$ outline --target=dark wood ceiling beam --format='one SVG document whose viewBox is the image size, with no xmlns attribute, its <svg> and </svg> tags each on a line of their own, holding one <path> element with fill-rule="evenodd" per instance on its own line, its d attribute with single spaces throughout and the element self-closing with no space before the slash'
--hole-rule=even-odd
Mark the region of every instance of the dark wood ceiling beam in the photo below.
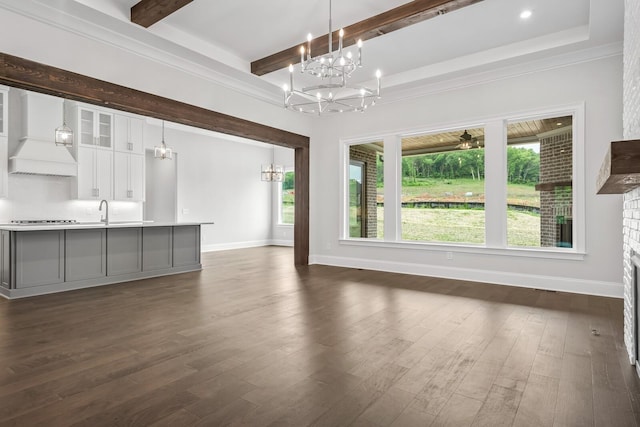
<svg viewBox="0 0 640 427">
<path fill-rule="evenodd" d="M 357 39 L 368 40 L 437 16 L 447 13 L 484 0 L 414 0 L 414 1 L 351 25 L 344 28 L 345 34 L 342 47 L 346 47 L 357 44 Z M 291 64 L 300 63 L 300 45 L 306 45 L 305 41 L 297 45 L 255 61 L 251 62 L 251 73 L 260 76 L 284 68 Z M 328 52 L 328 34 L 312 39 L 311 46 L 312 54 L 316 55 Z M 333 50 L 338 49 L 338 29 L 333 34 Z"/>
<path fill-rule="evenodd" d="M 193 1 L 194 0 L 141 0 L 131 8 L 131 21 L 146 28 L 163 19 Z"/>
<path fill-rule="evenodd" d="M 133 89 L 3 53 L 0 53 L 0 83 L 20 88 L 96 105 L 100 105 L 119 110 L 218 132 L 291 148 L 309 147 L 309 137 L 286 131 L 167 98 Z"/>
</svg>

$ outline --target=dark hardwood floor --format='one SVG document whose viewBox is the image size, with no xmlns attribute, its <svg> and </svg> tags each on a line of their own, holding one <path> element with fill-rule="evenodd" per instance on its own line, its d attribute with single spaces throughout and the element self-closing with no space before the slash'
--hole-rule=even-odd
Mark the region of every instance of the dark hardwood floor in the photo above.
<svg viewBox="0 0 640 427">
<path fill-rule="evenodd" d="M 640 384 L 626 358 L 622 335 L 622 300 L 405 275 L 319 266 L 294 267 L 292 249 L 271 247 L 203 254 L 204 271 L 0 303 L 0 425 L 33 426 L 198 426 L 242 425 L 247 426 L 502 426 L 635 426 L 640 418 Z"/>
</svg>

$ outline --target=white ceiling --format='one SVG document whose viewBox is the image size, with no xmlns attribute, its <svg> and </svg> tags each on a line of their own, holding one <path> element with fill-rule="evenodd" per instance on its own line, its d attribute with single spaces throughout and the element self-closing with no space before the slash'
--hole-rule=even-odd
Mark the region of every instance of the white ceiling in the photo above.
<svg viewBox="0 0 640 427">
<path fill-rule="evenodd" d="M 621 49 L 623 29 L 623 0 L 485 0 L 464 8 L 367 41 L 363 48 L 364 68 L 353 75 L 354 84 L 371 80 L 377 68 L 383 70 L 383 91 L 399 90 L 480 72 L 486 72 L 525 62 L 571 55 L 581 51 L 610 52 Z M 124 33 L 136 42 L 130 49 L 144 49 L 146 44 L 215 70 L 218 76 L 241 82 L 244 90 L 256 90 L 262 98 L 272 98 L 272 102 L 281 102 L 279 88 L 288 81 L 287 70 L 280 70 L 258 78 L 250 74 L 250 62 L 303 42 L 310 31 L 315 37 L 326 33 L 328 29 L 329 0 L 237 0 L 229 1 L 195 0 L 147 30 L 129 22 L 129 9 L 139 0 L 72 0 L 51 2 L 43 0 L 0 0 L 0 6 L 11 4 L 14 10 L 28 3 L 45 5 L 115 32 Z M 350 0 L 333 2 L 333 29 L 349 25 L 403 4 L 409 0 Z M 518 16 L 526 8 L 533 12 L 531 19 L 523 20 Z"/>
</svg>

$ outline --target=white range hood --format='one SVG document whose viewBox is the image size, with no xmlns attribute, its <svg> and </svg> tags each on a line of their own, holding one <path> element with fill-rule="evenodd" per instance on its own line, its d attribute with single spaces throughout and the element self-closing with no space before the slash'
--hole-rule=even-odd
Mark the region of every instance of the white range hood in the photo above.
<svg viewBox="0 0 640 427">
<path fill-rule="evenodd" d="M 77 163 L 68 149 L 63 146 L 57 146 L 54 141 L 54 130 L 62 124 L 63 100 L 52 96 L 25 91 L 21 91 L 21 116 L 22 122 L 19 143 L 14 155 L 10 157 L 8 167 L 10 174 L 31 174 L 57 176 L 77 176 Z"/>
</svg>

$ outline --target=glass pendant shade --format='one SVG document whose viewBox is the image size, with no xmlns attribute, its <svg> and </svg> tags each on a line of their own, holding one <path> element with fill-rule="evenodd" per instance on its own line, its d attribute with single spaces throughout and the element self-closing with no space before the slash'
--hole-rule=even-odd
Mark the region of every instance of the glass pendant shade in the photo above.
<svg viewBox="0 0 640 427">
<path fill-rule="evenodd" d="M 63 121 L 63 125 L 55 129 L 55 144 L 62 146 L 73 146 L 73 132 Z"/>
<path fill-rule="evenodd" d="M 262 181 L 271 182 L 284 182 L 284 167 L 280 165 L 270 164 L 262 165 L 261 178 Z"/>
<path fill-rule="evenodd" d="M 55 128 L 55 136 L 54 140 L 56 145 L 63 146 L 72 146 L 74 141 L 73 140 L 74 135 L 72 130 L 66 123 L 66 105 L 64 100 L 61 107 L 63 107 L 62 111 L 63 115 L 62 120 L 62 126 Z"/>
<path fill-rule="evenodd" d="M 163 141 L 160 146 L 158 146 L 154 147 L 154 157 L 162 160 L 166 159 L 171 160 L 172 158 L 172 149 L 167 147 L 166 148 L 166 144 Z"/>
<path fill-rule="evenodd" d="M 154 146 L 154 157 L 162 160 L 166 159 L 171 160 L 172 158 L 172 148 L 167 147 L 164 138 L 164 121 L 162 121 L 162 141 L 160 146 Z"/>
</svg>

